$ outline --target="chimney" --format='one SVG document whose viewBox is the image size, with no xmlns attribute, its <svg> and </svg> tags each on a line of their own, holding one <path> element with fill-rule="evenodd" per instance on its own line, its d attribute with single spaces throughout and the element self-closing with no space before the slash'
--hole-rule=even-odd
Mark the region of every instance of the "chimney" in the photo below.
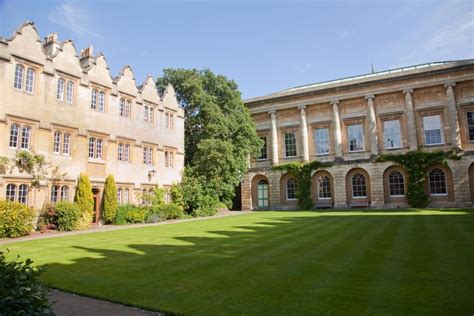
<svg viewBox="0 0 474 316">
<path fill-rule="evenodd" d="M 56 33 L 52 33 L 45 37 L 45 41 L 43 45 L 45 52 L 48 56 L 52 56 L 56 54 L 59 48 L 58 34 Z"/>
<path fill-rule="evenodd" d="M 91 65 L 93 56 L 93 45 L 81 50 L 80 58 L 80 62 L 82 67 L 85 68 Z"/>
</svg>

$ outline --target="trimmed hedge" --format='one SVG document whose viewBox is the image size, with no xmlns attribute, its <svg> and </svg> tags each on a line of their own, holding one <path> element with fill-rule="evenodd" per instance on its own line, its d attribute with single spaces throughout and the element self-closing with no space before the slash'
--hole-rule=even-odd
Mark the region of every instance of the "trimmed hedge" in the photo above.
<svg viewBox="0 0 474 316">
<path fill-rule="evenodd" d="M 0 238 L 11 237 L 19 237 L 27 235 L 33 230 L 34 226 L 33 227 L 34 212 L 29 206 L 15 202 L 7 201 L 0 201 Z"/>
</svg>

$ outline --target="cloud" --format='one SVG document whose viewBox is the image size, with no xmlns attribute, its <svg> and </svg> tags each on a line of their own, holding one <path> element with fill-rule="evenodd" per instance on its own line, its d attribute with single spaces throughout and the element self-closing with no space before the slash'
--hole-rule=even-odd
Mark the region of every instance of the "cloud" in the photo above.
<svg viewBox="0 0 474 316">
<path fill-rule="evenodd" d="M 91 24 L 90 14 L 83 8 L 79 6 L 74 2 L 65 2 L 56 7 L 53 11 L 51 11 L 48 17 L 51 22 L 59 25 L 68 29 L 77 34 L 81 36 L 90 36 L 101 37 L 103 36 L 91 30 L 89 27 Z"/>
</svg>

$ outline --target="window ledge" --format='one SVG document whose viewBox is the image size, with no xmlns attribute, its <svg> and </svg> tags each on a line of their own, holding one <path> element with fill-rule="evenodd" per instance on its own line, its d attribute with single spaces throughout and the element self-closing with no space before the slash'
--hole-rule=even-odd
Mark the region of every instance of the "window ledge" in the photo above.
<svg viewBox="0 0 474 316">
<path fill-rule="evenodd" d="M 106 162 L 105 160 L 101 159 L 95 159 L 89 158 L 88 161 L 88 163 L 103 164 L 107 163 Z"/>
</svg>

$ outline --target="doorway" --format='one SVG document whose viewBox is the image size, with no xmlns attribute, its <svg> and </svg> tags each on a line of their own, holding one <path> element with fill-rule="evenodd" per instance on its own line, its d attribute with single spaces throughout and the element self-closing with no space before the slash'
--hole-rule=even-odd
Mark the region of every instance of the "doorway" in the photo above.
<svg viewBox="0 0 474 316">
<path fill-rule="evenodd" d="M 257 189 L 257 207 L 260 208 L 267 208 L 269 204 L 268 186 L 268 182 L 263 179 L 258 182 Z"/>
<path fill-rule="evenodd" d="M 100 220 L 100 190 L 97 188 L 93 188 L 92 191 L 94 204 L 93 219 L 93 223 L 98 224 Z"/>
</svg>

